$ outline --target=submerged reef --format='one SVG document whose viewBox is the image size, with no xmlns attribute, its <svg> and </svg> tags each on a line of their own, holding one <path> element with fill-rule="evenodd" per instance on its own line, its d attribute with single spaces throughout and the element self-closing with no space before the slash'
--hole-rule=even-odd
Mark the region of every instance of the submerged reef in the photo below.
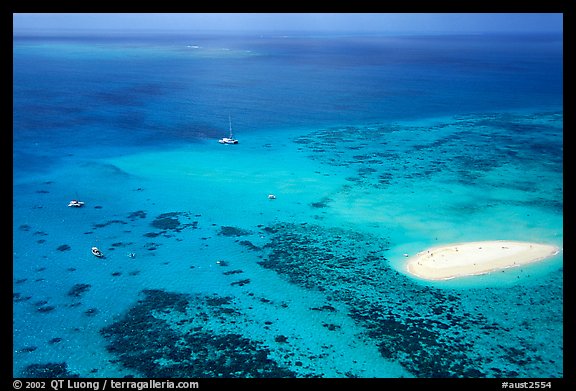
<svg viewBox="0 0 576 391">
<path fill-rule="evenodd" d="M 67 365 L 64 361 L 63 363 L 57 363 L 35 364 L 28 365 L 22 372 L 21 376 L 27 378 L 78 378 L 80 375 L 72 373 L 67 369 Z"/>
<path fill-rule="evenodd" d="M 181 223 L 180 218 L 190 219 L 189 213 L 185 212 L 169 212 L 158 215 L 151 223 L 152 226 L 156 228 L 161 230 L 161 232 L 170 231 L 179 232 L 187 228 L 192 227 L 193 229 L 197 228 L 198 222 L 194 221 L 190 223 Z"/>
<path fill-rule="evenodd" d="M 505 169 L 513 167 L 525 169 L 535 164 L 541 169 L 540 161 L 547 161 L 547 170 L 555 175 L 563 171 L 562 114 L 555 112 L 526 115 L 506 113 L 495 113 L 464 115 L 424 126 L 391 124 L 360 127 L 349 126 L 319 129 L 296 138 L 292 141 L 299 145 L 299 151 L 306 153 L 308 158 L 330 167 L 342 167 L 352 173 L 345 178 L 357 188 L 366 189 L 387 189 L 394 185 L 431 180 L 441 177 L 453 183 L 476 187 L 518 189 L 524 192 L 538 192 L 542 187 L 541 179 L 528 180 L 524 177 L 512 176 L 497 182 L 492 178 L 486 181 L 486 174 L 496 169 Z M 536 196 L 529 204 L 548 210 L 561 213 L 563 209 L 562 188 L 560 187 L 546 197 Z M 496 202 L 506 205 L 510 199 L 495 200 L 491 199 L 488 205 L 470 205 L 476 208 L 492 207 Z M 315 208 L 325 208 L 329 199 L 325 199 L 310 205 Z M 318 148 L 316 140 L 322 140 L 322 148 Z M 352 155 L 350 151 L 359 151 Z"/>
<path fill-rule="evenodd" d="M 77 283 L 68 291 L 67 295 L 73 297 L 77 298 L 81 297 L 85 293 L 90 290 L 91 286 L 90 284 L 81 283 Z"/>
<path fill-rule="evenodd" d="M 107 350 L 118 357 L 118 362 L 124 367 L 135 371 L 138 375 L 151 378 L 184 378 L 189 377 L 206 378 L 276 378 L 295 377 L 295 373 L 280 365 L 268 356 L 270 352 L 261 342 L 247 337 L 232 329 L 221 328 L 215 325 L 234 324 L 239 312 L 233 307 L 233 298 L 214 295 L 192 295 L 168 292 L 161 290 L 146 290 L 142 293 L 144 298 L 128 311 L 123 318 L 113 324 L 102 329 L 101 334 L 108 341 Z"/>
<path fill-rule="evenodd" d="M 380 239 L 353 231 L 307 224 L 279 223 L 263 229 L 271 238 L 264 247 L 265 257 L 258 264 L 287 277 L 290 282 L 308 289 L 324 292 L 330 299 L 348 304 L 350 317 L 365 330 L 365 336 L 372 340 L 384 358 L 398 361 L 416 377 L 429 378 L 465 378 L 537 376 L 562 377 L 561 363 L 554 360 L 562 349 L 561 283 L 553 281 L 529 289 L 521 286 L 464 291 L 441 289 L 420 285 L 391 268 L 384 257 L 389 243 Z M 529 341 L 530 329 L 542 325 L 514 322 L 506 311 L 520 313 L 534 321 L 546 324 L 555 339 L 545 346 L 542 341 Z M 528 299 L 533 292 L 539 300 Z"/>
<path fill-rule="evenodd" d="M 251 231 L 236 227 L 230 226 L 222 226 L 220 229 L 219 235 L 230 237 L 234 237 L 251 235 L 252 233 Z"/>
</svg>

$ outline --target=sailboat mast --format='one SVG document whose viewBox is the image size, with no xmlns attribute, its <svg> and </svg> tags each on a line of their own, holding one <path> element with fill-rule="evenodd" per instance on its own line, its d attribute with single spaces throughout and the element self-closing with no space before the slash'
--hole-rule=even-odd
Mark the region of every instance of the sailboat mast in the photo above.
<svg viewBox="0 0 576 391">
<path fill-rule="evenodd" d="M 232 133 L 231 121 L 231 117 L 229 113 L 229 128 L 230 138 L 233 138 Z"/>
</svg>

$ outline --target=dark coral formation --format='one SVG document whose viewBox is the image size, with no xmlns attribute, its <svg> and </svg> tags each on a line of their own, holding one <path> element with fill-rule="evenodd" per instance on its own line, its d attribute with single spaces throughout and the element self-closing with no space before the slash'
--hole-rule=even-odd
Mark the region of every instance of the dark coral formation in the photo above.
<svg viewBox="0 0 576 391">
<path fill-rule="evenodd" d="M 251 242 L 247 240 L 242 240 L 244 241 L 240 241 L 239 244 L 244 246 L 250 250 L 255 251 L 259 251 L 262 249 Z"/>
<path fill-rule="evenodd" d="M 156 228 L 166 231 L 170 230 L 174 231 L 179 232 L 188 227 L 197 228 L 198 222 L 194 221 L 190 223 L 181 223 L 179 218 L 189 218 L 189 213 L 183 212 L 169 212 L 158 215 L 152 222 L 151 225 Z"/>
<path fill-rule="evenodd" d="M 16 351 L 19 353 L 30 353 L 37 350 L 39 348 L 36 346 L 28 346 L 21 348 Z"/>
<path fill-rule="evenodd" d="M 489 318 L 495 309 L 517 307 L 526 313 L 545 313 L 561 326 L 561 315 L 547 308 L 562 308 L 557 303 L 547 304 L 561 299 L 561 284 L 553 283 L 553 293 L 545 294 L 545 284 L 539 288 L 547 299 L 542 301 L 536 310 L 533 302 L 521 302 L 512 294 L 526 288 L 516 287 L 502 293 L 496 289 L 485 289 L 477 295 L 463 295 L 458 291 L 438 289 L 419 285 L 391 268 L 384 257 L 388 243 L 371 236 L 341 229 L 292 223 L 274 225 L 263 230 L 271 235 L 269 243 L 263 247 L 267 255 L 259 264 L 286 276 L 291 282 L 307 288 L 324 292 L 329 298 L 346 304 L 349 309 L 349 316 L 366 330 L 366 336 L 374 341 L 383 357 L 398 361 L 416 377 L 434 378 L 469 377 L 515 377 L 548 370 L 548 376 L 561 376 L 555 363 L 545 360 L 522 334 L 526 333 L 525 327 L 516 323 L 500 324 Z M 334 307 L 328 304 L 310 309 L 330 312 Z M 561 334 L 553 343 L 555 349 L 561 349 Z M 330 330 L 336 330 L 338 325 L 328 323 L 323 325 Z M 518 345 L 526 348 L 523 354 L 518 354 Z M 525 298 L 525 292 L 518 297 Z"/>
<path fill-rule="evenodd" d="M 165 213 L 158 216 L 152 221 L 151 225 L 156 228 L 163 230 L 174 230 L 179 228 L 181 224 L 178 218 L 178 212 L 172 212 L 170 213 Z"/>
<path fill-rule="evenodd" d="M 182 219 L 190 220 L 190 213 L 186 212 L 167 212 L 159 215 L 151 222 L 151 226 L 160 230 L 159 231 L 147 233 L 143 236 L 152 237 L 163 235 L 169 237 L 169 233 L 178 233 L 188 228 L 197 229 L 198 227 L 198 221 L 194 221 L 186 223 L 179 221 Z"/>
<path fill-rule="evenodd" d="M 24 296 L 19 292 L 14 292 L 13 295 L 13 302 L 21 302 L 30 300 L 33 297 L 31 296 Z"/>
<path fill-rule="evenodd" d="M 314 208 L 326 208 L 332 200 L 330 198 L 326 197 L 325 197 L 319 201 L 311 203 L 310 206 Z"/>
<path fill-rule="evenodd" d="M 52 311 L 56 309 L 56 307 L 52 305 L 42 305 L 37 308 L 37 312 L 44 313 L 52 312 Z"/>
<path fill-rule="evenodd" d="M 280 365 L 269 357 L 270 351 L 259 342 L 235 332 L 217 331 L 210 327 L 209 320 L 220 320 L 222 324 L 230 323 L 230 317 L 235 317 L 239 314 L 232 306 L 232 298 L 215 295 L 211 296 L 191 295 L 172 293 L 161 290 L 145 290 L 143 299 L 135 306 L 130 309 L 122 319 L 113 324 L 102 329 L 101 333 L 108 341 L 107 350 L 118 356 L 118 361 L 125 367 L 136 371 L 139 375 L 152 378 L 220 377 L 231 378 L 294 377 L 294 373 Z"/>
<path fill-rule="evenodd" d="M 534 164 L 536 155 L 548 162 L 550 173 L 562 173 L 563 156 L 562 121 L 561 113 L 550 112 L 531 115 L 516 115 L 507 113 L 461 116 L 425 127 L 388 124 L 365 127 L 345 127 L 321 129 L 296 138 L 294 142 L 300 145 L 300 150 L 309 153 L 308 158 L 333 167 L 343 167 L 355 170 L 357 175 L 346 177 L 348 181 L 353 182 L 355 188 L 386 189 L 397 183 L 435 179 L 436 175 L 449 175 L 452 181 L 479 188 L 487 172 L 501 167 Z M 561 213 L 563 205 L 562 192 L 559 188 L 557 192 L 549 192 L 550 198 L 539 197 L 530 202 L 535 206 Z M 498 188 L 519 189 L 526 192 L 539 190 L 541 183 L 537 180 L 527 182 L 525 178 L 508 178 L 497 183 Z M 329 197 L 310 205 L 315 208 L 326 208 L 329 204 Z M 546 143 L 531 136 L 536 132 L 546 138 Z M 514 202 L 507 199 L 497 200 L 491 199 L 490 203 L 498 202 L 503 204 Z M 349 150 L 362 152 L 350 157 Z M 318 139 L 322 139 L 322 148 L 318 148 Z M 410 133 L 409 141 L 401 135 Z M 489 205 L 474 205 L 483 208 Z M 485 186 L 495 186 L 487 182 Z M 401 134 L 392 136 L 393 132 Z"/>
<path fill-rule="evenodd" d="M 288 223 L 275 225 L 263 231 L 275 233 L 270 242 L 263 247 L 267 250 L 267 258 L 257 263 L 264 267 L 274 270 L 289 277 L 290 281 L 310 289 L 326 290 L 327 286 L 336 282 L 336 286 L 356 283 L 358 276 L 354 274 L 354 268 L 369 264 L 377 268 L 372 272 L 376 274 L 384 269 L 384 254 L 387 249 L 388 243 L 380 239 L 365 237 L 359 234 L 336 228 L 327 228 L 316 225 Z"/>
<path fill-rule="evenodd" d="M 231 237 L 245 236 L 250 235 L 253 233 L 251 231 L 236 227 L 230 226 L 222 226 L 220 229 L 219 235 Z"/>
<path fill-rule="evenodd" d="M 64 361 L 63 363 L 57 363 L 35 364 L 28 365 L 22 372 L 21 376 L 25 378 L 78 378 L 80 375 L 72 373 L 67 369 L 67 365 Z"/>
<path fill-rule="evenodd" d="M 110 220 L 104 223 L 99 223 L 93 224 L 93 228 L 96 229 L 104 228 L 105 227 L 114 224 L 119 224 L 123 225 L 128 224 L 128 223 L 122 220 L 112 219 L 114 220 Z"/>
<path fill-rule="evenodd" d="M 232 285 L 243 286 L 250 283 L 251 280 L 249 279 L 240 279 L 242 280 L 235 281 L 229 284 Z"/>
<path fill-rule="evenodd" d="M 146 218 L 147 215 L 145 211 L 139 210 L 137 211 L 132 212 L 128 215 L 128 219 L 132 221 L 139 219 L 143 219 Z"/>
<path fill-rule="evenodd" d="M 85 293 L 91 288 L 91 284 L 78 283 L 71 287 L 72 288 L 68 291 L 67 295 L 71 297 L 78 298 L 82 296 Z"/>
</svg>

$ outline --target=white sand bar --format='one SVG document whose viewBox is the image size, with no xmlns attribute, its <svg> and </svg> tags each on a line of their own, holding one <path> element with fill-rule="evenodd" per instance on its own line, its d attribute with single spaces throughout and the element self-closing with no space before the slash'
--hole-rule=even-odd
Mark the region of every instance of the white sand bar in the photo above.
<svg viewBox="0 0 576 391">
<path fill-rule="evenodd" d="M 538 261 L 554 256 L 561 250 L 557 246 L 527 242 L 497 240 L 499 241 L 489 241 L 467 242 L 435 247 L 423 251 L 408 259 L 407 270 L 414 275 L 421 278 L 431 280 L 442 280 L 473 275 L 483 274 L 502 269 L 519 266 Z"/>
</svg>

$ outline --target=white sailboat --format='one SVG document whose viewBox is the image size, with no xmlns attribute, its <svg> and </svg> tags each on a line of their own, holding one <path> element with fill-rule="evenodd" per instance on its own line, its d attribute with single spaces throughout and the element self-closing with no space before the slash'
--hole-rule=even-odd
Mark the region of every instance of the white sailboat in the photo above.
<svg viewBox="0 0 576 391">
<path fill-rule="evenodd" d="M 230 114 L 229 117 L 229 137 L 225 137 L 220 139 L 218 142 L 222 144 L 238 144 L 238 140 L 236 139 L 234 139 L 232 131 L 231 121 Z"/>
</svg>

